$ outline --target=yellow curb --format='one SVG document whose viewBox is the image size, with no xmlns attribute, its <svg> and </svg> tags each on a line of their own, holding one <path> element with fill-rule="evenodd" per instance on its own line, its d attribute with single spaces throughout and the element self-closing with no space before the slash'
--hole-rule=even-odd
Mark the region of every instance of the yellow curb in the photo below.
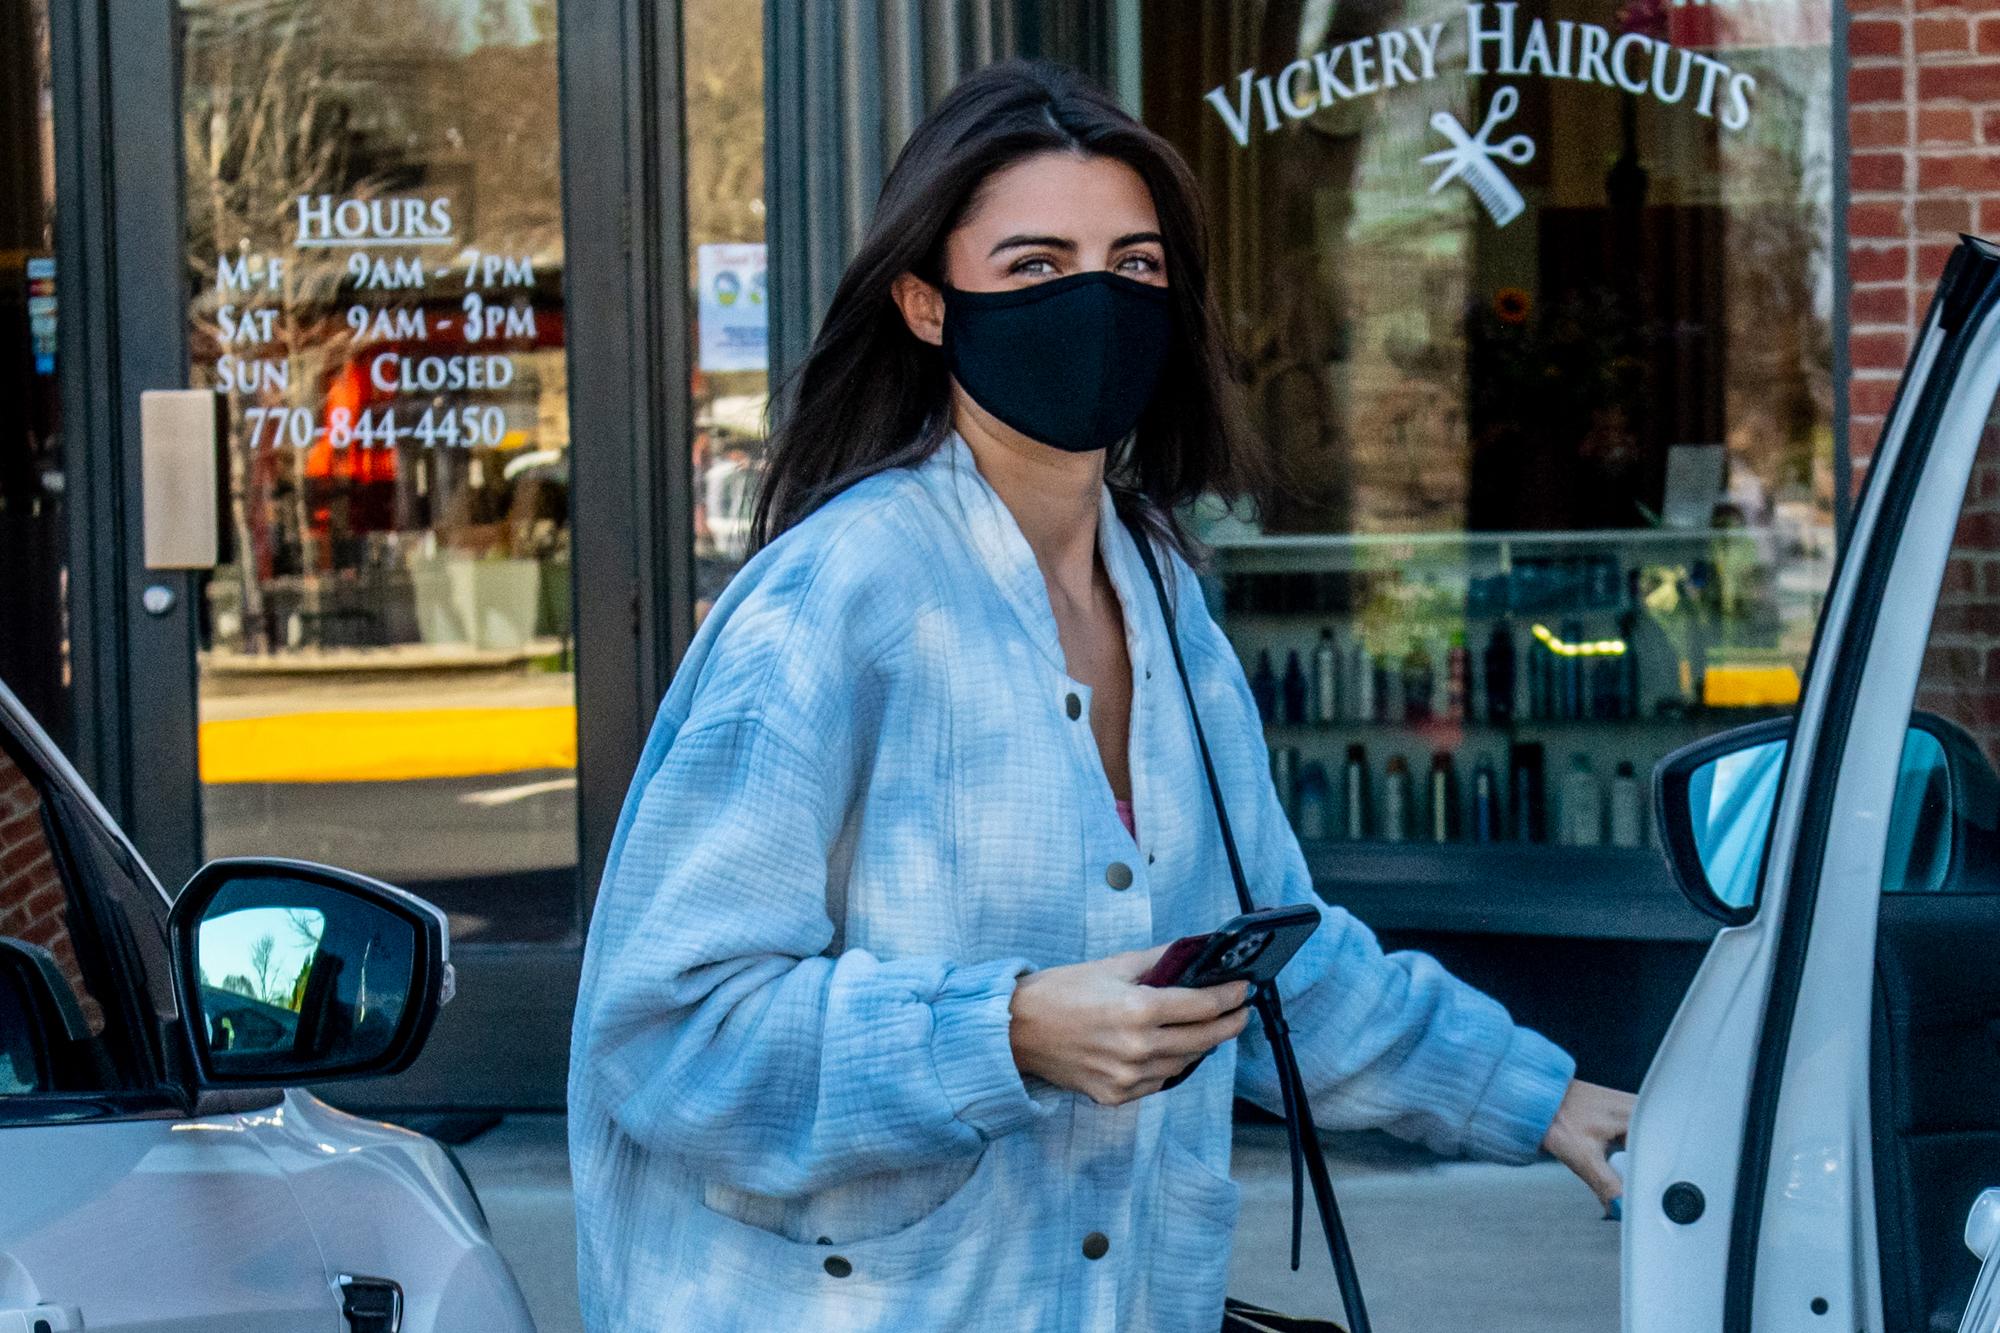
<svg viewBox="0 0 2000 1333">
<path fill-rule="evenodd" d="M 204 783 L 309 783 L 393 781 L 481 776 L 542 769 L 574 769 L 577 758 L 575 707 L 569 706 L 388 711 L 322 711 L 204 722 L 199 730 L 200 774 Z"/>
</svg>

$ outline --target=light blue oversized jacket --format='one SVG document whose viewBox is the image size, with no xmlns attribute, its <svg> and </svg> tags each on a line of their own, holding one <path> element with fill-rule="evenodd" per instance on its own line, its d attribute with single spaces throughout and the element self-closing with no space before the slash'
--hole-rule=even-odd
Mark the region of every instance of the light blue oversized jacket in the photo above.
<svg viewBox="0 0 2000 1333">
<path fill-rule="evenodd" d="M 736 575 L 700 628 L 660 710 L 616 832 L 588 940 L 572 1052 L 569 1119 L 585 1323 L 591 1331 L 1126 1330 L 1212 1333 L 1219 1325 L 1238 1191 L 1228 1176 L 1233 1096 L 1278 1106 L 1271 1056 L 1255 1024 L 1175 1089 L 1112 1108 L 1018 1073 L 1008 1043 L 1014 980 L 1029 969 L 1098 958 L 1214 928 L 1238 910 L 1163 620 L 1135 545 L 1103 492 L 1098 542 L 1124 612 L 1133 683 L 1129 744 L 1137 843 L 1120 822 L 1089 724 L 1090 689 L 1067 674 L 1042 574 L 1010 513 L 955 435 L 931 459 L 857 482 L 761 551 Z M 1378 1126 L 1441 1152 L 1520 1162 L 1534 1155 L 1574 1070 L 1570 1058 L 1420 953 L 1384 955 L 1369 930 L 1342 910 L 1322 907 L 1323 925 L 1280 979 L 1301 1066 L 1323 1126 Z M 1258 905 L 1319 902 L 1269 775 L 1266 746 L 1238 657 L 1205 608 L 1191 568 L 1165 559 L 1184 653 Z"/>
</svg>

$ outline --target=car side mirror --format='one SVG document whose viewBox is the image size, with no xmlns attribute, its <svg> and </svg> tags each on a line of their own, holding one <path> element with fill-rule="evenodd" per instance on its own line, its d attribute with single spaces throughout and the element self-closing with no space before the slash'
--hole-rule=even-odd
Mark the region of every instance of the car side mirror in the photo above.
<svg viewBox="0 0 2000 1333">
<path fill-rule="evenodd" d="M 169 922 L 177 986 L 201 1083 L 210 1087 L 277 1086 L 396 1073 L 412 1064 L 454 985 L 444 913 L 419 897 L 363 876 L 311 863 L 274 859 L 231 859 L 212 862 L 197 872 L 173 904 Z"/>
<path fill-rule="evenodd" d="M 1769 831 L 1792 734 L 1791 719 L 1775 719 L 1724 732 L 1669 754 L 1655 770 L 1656 815 L 1665 853 L 1682 893 L 1696 908 L 1732 926 L 1754 918 Z M 1886 893 L 1925 893 L 1945 890 L 1969 830 L 1993 831 L 2000 818 L 2000 783 L 1975 740 L 1959 726 L 1931 713 L 1913 712 L 1901 755 L 1889 820 L 1882 889 Z"/>
<path fill-rule="evenodd" d="M 1732 926 L 1752 919 L 1770 822 L 1792 733 L 1791 719 L 1774 719 L 1729 730 L 1677 750 L 1660 761 L 1654 776 L 1656 819 L 1664 851 L 1683 895 L 1699 910 Z"/>
</svg>

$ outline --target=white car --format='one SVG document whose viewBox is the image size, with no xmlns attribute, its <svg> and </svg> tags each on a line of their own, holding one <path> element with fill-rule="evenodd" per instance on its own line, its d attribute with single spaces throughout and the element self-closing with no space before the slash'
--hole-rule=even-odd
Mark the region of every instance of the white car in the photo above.
<svg viewBox="0 0 2000 1333">
<path fill-rule="evenodd" d="M 1875 456 L 1826 605 L 1797 715 L 1713 737 L 1664 760 L 1655 778 L 1659 827 L 1683 891 L 1723 925 L 1645 1081 L 1631 1133 L 1623 1232 L 1623 1328 L 1637 1333 L 1985 1333 L 2000 1325 L 2000 934 L 2000 520 L 2000 247 L 1964 239 L 1939 287 Z"/>
<path fill-rule="evenodd" d="M 415 1058 L 452 986 L 445 918 L 435 907 L 398 889 L 327 867 L 280 860 L 229 860 L 206 865 L 171 902 L 112 820 L 8 690 L 0 683 L 0 1333 L 200 1330 L 204 1333 L 533 1333 L 533 1323 L 468 1180 L 444 1148 L 419 1134 L 345 1115 L 289 1085 L 397 1071 Z"/>
</svg>

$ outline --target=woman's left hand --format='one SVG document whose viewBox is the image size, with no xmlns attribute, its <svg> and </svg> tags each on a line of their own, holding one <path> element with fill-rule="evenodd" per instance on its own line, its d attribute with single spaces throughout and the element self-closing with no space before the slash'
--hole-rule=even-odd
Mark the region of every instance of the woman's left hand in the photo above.
<svg viewBox="0 0 2000 1333">
<path fill-rule="evenodd" d="M 1608 1162 L 1611 1152 L 1624 1144 L 1636 1099 L 1632 1094 L 1578 1080 L 1571 1082 L 1541 1146 L 1579 1176 L 1606 1207 L 1623 1194 L 1623 1183 Z"/>
</svg>

